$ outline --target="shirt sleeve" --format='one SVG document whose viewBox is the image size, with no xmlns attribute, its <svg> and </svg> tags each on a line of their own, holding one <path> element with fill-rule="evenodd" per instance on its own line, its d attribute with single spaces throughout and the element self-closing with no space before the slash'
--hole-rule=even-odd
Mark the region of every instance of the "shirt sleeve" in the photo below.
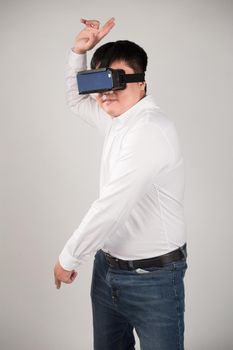
<svg viewBox="0 0 233 350">
<path fill-rule="evenodd" d="M 84 217 L 80 225 L 74 232 L 64 247 L 59 257 L 59 260 L 64 269 L 70 270 L 74 269 L 103 247 L 104 243 L 128 217 L 135 204 L 144 196 L 151 187 L 160 173 L 169 167 L 173 158 L 173 154 L 172 149 L 166 137 L 157 125 L 146 124 L 139 127 L 135 127 L 128 132 L 122 144 L 122 148 L 109 180 L 102 188 L 98 199 L 93 202 L 89 210 Z"/>
<path fill-rule="evenodd" d="M 86 54 L 79 54 L 75 53 L 71 48 L 67 53 L 66 64 L 65 82 L 66 92 L 66 102 L 69 107 L 73 113 L 77 115 L 85 122 L 91 126 L 96 128 L 103 135 L 105 135 L 107 129 L 111 122 L 111 116 L 109 115 L 100 108 L 95 99 L 92 95 L 88 94 L 83 95 L 79 95 L 76 76 L 78 71 L 87 70 L 87 58 Z"/>
</svg>

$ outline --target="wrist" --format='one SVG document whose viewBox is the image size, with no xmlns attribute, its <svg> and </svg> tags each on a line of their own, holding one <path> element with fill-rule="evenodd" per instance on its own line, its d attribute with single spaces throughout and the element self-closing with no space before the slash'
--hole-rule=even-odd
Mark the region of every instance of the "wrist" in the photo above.
<svg viewBox="0 0 233 350">
<path fill-rule="evenodd" d="M 78 49 L 78 48 L 73 47 L 72 50 L 74 53 L 79 54 L 86 54 L 86 51 Z"/>
</svg>

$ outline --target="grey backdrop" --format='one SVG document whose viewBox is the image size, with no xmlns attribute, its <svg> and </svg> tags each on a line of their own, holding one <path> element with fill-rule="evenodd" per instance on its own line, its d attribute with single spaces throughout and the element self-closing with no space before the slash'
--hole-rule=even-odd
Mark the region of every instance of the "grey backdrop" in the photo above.
<svg viewBox="0 0 233 350">
<path fill-rule="evenodd" d="M 129 39 L 143 46 L 149 55 L 149 64 L 147 76 L 149 90 L 155 97 L 158 105 L 175 121 L 185 157 L 186 181 L 185 207 L 188 237 L 189 268 L 186 277 L 186 350 L 232 350 L 233 339 L 232 324 L 232 269 L 231 264 L 232 240 L 232 203 L 233 199 L 232 182 L 232 146 L 233 50 L 232 46 L 233 28 L 233 1 L 178 0 L 144 1 L 64 1 L 0 1 L 0 30 L 1 54 L 0 59 L 1 135 L 0 139 L 1 163 L 1 246 L 0 259 L 1 275 L 0 346 L 2 350 L 92 350 L 92 319 L 89 293 L 91 280 L 92 260 L 80 268 L 78 277 L 72 285 L 62 285 L 61 290 L 56 290 L 53 279 L 53 267 L 63 246 L 79 223 L 98 193 L 99 165 L 103 141 L 95 130 L 78 119 L 66 106 L 64 80 L 66 53 L 73 45 L 75 37 L 82 27 L 79 17 L 97 18 L 104 22 L 114 15 L 116 19 L 116 26 L 103 42 L 121 39 Z"/>
</svg>

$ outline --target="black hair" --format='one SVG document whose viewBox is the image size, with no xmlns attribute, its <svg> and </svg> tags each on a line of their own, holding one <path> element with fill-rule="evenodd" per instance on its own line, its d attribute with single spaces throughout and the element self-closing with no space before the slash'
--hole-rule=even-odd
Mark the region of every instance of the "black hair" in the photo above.
<svg viewBox="0 0 233 350">
<path fill-rule="evenodd" d="M 147 67 L 148 58 L 146 52 L 140 46 L 133 42 L 126 40 L 119 40 L 114 42 L 109 42 L 99 47 L 94 53 L 90 64 L 92 69 L 109 67 L 113 62 L 118 61 L 123 61 L 127 63 L 127 65 L 133 69 L 135 73 L 145 72 Z"/>
</svg>

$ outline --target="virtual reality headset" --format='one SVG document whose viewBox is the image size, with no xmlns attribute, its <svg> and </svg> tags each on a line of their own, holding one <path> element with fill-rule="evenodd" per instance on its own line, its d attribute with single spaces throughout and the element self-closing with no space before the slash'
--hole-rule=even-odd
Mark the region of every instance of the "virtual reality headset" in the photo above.
<svg viewBox="0 0 233 350">
<path fill-rule="evenodd" d="M 77 82 L 78 86 L 79 94 L 99 93 L 108 91 L 121 90 L 125 89 L 127 83 L 138 82 L 145 82 L 145 73 L 126 74 L 124 70 L 120 69 L 104 68 L 98 69 L 81 71 L 77 73 Z"/>
</svg>

